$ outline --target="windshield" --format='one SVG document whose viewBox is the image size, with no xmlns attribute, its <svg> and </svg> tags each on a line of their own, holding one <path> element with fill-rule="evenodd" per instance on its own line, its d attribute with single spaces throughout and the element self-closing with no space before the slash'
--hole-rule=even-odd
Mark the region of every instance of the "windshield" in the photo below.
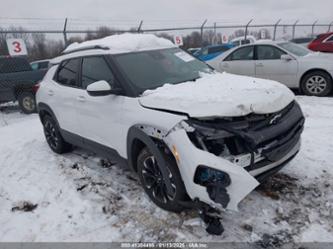
<svg viewBox="0 0 333 249">
<path fill-rule="evenodd" d="M 311 53 L 311 51 L 304 47 L 290 42 L 285 42 L 287 43 L 282 43 L 278 44 L 278 45 L 286 50 L 291 53 L 298 56 L 304 56 L 310 53 Z"/>
<path fill-rule="evenodd" d="M 209 73 L 213 71 L 210 67 L 182 50 L 178 48 L 171 48 L 167 49 L 147 51 L 123 54 L 115 55 L 114 58 L 121 70 L 128 78 L 139 93 L 141 93 L 149 89 L 154 89 L 167 83 L 170 84 L 176 84 L 188 81 L 193 81 L 199 78 L 201 72 L 205 73 Z"/>
</svg>

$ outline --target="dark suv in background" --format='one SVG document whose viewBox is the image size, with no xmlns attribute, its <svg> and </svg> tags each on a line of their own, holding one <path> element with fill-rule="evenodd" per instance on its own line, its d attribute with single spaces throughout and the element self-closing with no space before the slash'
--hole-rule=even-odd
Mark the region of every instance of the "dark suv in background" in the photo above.
<svg viewBox="0 0 333 249">
<path fill-rule="evenodd" d="M 46 69 L 38 70 L 33 70 L 26 58 L 22 57 L 9 57 L 0 57 L 0 103 L 2 103 L 14 101 L 18 101 L 21 109 L 24 113 L 28 114 L 32 113 L 36 111 L 35 97 L 35 93 L 37 89 L 37 84 L 44 76 L 46 72 Z"/>
</svg>

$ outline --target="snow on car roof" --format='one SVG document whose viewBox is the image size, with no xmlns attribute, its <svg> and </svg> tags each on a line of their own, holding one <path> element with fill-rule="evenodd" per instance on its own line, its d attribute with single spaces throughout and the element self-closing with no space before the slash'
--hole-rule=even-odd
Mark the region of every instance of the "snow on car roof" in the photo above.
<svg viewBox="0 0 333 249">
<path fill-rule="evenodd" d="M 62 55 L 51 60 L 51 64 L 57 64 L 64 60 L 76 57 L 93 55 L 110 54 L 116 54 L 132 52 L 168 48 L 176 47 L 172 42 L 166 39 L 158 37 L 152 34 L 139 34 L 123 33 L 125 34 L 115 35 L 109 36 L 104 38 L 87 41 L 80 43 L 75 42 L 70 45 L 64 50 Z"/>
<path fill-rule="evenodd" d="M 79 43 L 76 42 L 68 46 L 64 51 L 64 53 L 68 53 L 80 50 L 98 47 L 106 49 L 110 49 L 110 53 L 118 53 L 139 51 L 146 50 L 158 49 L 163 48 L 175 47 L 175 45 L 170 41 L 166 39 L 158 37 L 152 34 L 139 34 L 123 33 L 125 34 L 115 35 L 110 36 L 100 39 L 92 40 Z"/>
</svg>

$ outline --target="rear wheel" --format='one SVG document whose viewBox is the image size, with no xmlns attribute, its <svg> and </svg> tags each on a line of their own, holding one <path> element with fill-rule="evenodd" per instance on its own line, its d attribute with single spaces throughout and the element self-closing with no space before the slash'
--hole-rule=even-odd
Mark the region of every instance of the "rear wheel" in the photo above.
<svg viewBox="0 0 333 249">
<path fill-rule="evenodd" d="M 45 116 L 43 119 L 43 124 L 45 137 L 48 144 L 51 149 L 55 152 L 59 154 L 70 152 L 72 149 L 72 145 L 66 142 L 61 135 L 60 132 L 59 128 L 57 124 L 53 119 L 53 118 L 49 116 Z"/>
<path fill-rule="evenodd" d="M 19 105 L 21 109 L 25 114 L 29 114 L 37 112 L 36 111 L 36 105 L 35 96 L 33 93 L 29 92 L 22 92 L 18 97 L 18 99 Z"/>
<path fill-rule="evenodd" d="M 180 212 L 185 209 L 179 202 L 186 199 L 186 192 L 185 187 L 176 164 L 174 161 L 165 157 L 167 168 L 169 175 L 169 179 L 171 183 L 171 191 L 167 191 L 167 187 L 160 168 L 155 155 L 148 150 L 148 148 L 144 148 L 140 153 L 137 159 L 138 173 L 141 183 L 145 191 L 150 198 L 156 205 L 165 210 L 175 212 Z"/>
<path fill-rule="evenodd" d="M 315 71 L 306 75 L 303 79 L 301 85 L 302 90 L 306 95 L 315 96 L 326 96 L 331 92 L 332 88 L 332 80 L 330 76 L 326 73 L 321 71 Z"/>
</svg>

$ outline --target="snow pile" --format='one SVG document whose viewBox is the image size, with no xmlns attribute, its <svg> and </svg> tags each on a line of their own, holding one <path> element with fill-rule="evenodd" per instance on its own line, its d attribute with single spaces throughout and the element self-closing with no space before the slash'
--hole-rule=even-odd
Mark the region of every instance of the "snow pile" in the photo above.
<svg viewBox="0 0 333 249">
<path fill-rule="evenodd" d="M 195 80 L 174 85 L 168 84 L 154 90 L 149 90 L 145 91 L 139 101 L 143 106 L 182 112 L 194 117 L 229 116 L 242 116 L 251 113 L 271 113 L 276 112 L 282 109 L 294 99 L 294 94 L 285 86 L 277 82 L 225 73 L 215 73 L 211 74 L 201 74 L 201 78 Z"/>
<path fill-rule="evenodd" d="M 68 46 L 63 52 L 66 53 L 74 51 L 80 49 L 85 49 L 94 48 L 95 46 L 99 46 L 105 48 L 109 48 L 112 53 L 116 52 L 129 52 L 147 50 L 159 49 L 164 48 L 175 47 L 175 45 L 170 41 L 166 39 L 157 37 L 157 36 L 150 34 L 139 34 L 123 33 L 125 34 L 115 35 L 110 36 L 100 39 L 92 40 L 79 43 L 76 42 Z"/>
</svg>

